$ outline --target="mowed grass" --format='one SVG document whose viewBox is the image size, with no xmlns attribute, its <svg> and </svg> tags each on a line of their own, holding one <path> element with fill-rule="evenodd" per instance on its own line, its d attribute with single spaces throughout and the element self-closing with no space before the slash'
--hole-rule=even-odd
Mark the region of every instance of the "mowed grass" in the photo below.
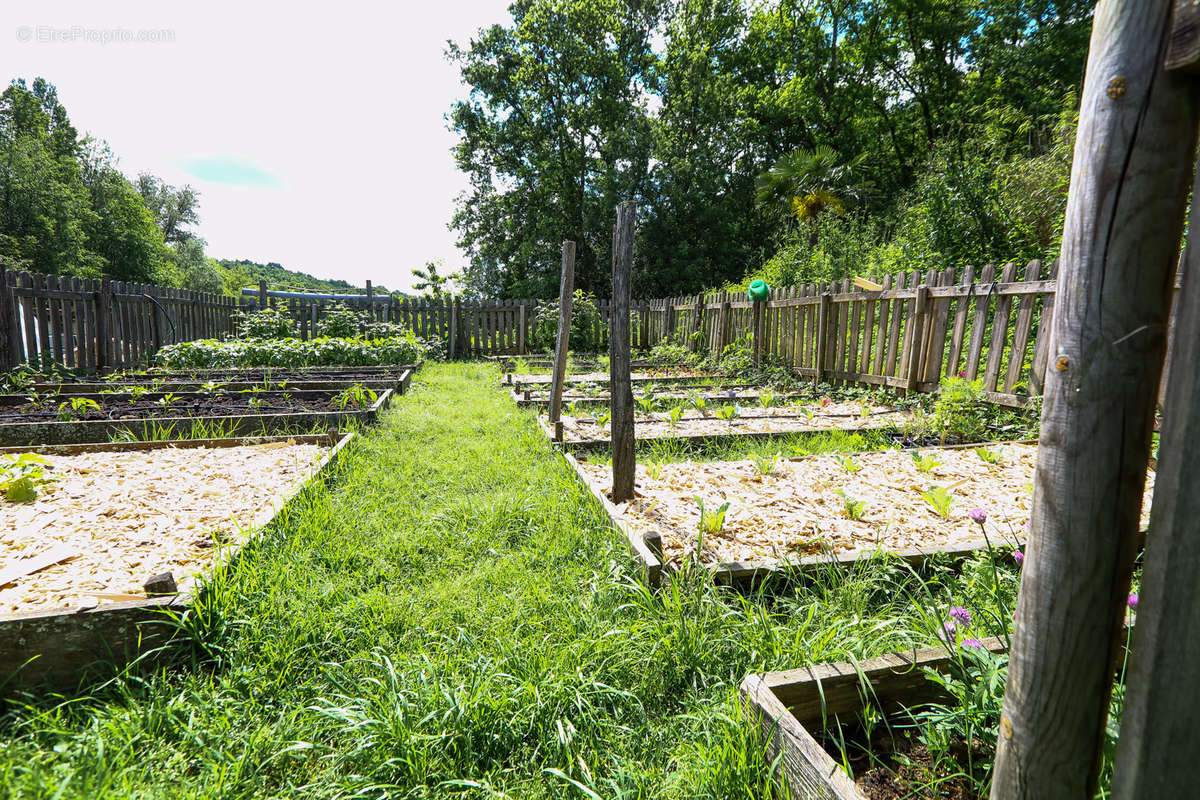
<svg viewBox="0 0 1200 800">
<path fill-rule="evenodd" d="M 715 588 L 701 576 L 683 574 L 654 594 L 638 586 L 625 549 L 534 425 L 532 411 L 519 411 L 500 389 L 495 366 L 428 365 L 414 386 L 344 458 L 328 482 L 307 492 L 214 584 L 188 619 L 172 667 L 147 677 L 119 676 L 76 697 L 25 697 L 0 718 L 0 796 L 71 798 L 757 798 L 774 796 L 761 743 L 737 700 L 736 687 L 748 672 L 862 657 L 930 641 L 924 591 L 910 571 L 882 560 L 747 596 Z M 943 566 L 923 575 L 934 596 L 984 604 L 982 562 L 957 572 Z"/>
</svg>

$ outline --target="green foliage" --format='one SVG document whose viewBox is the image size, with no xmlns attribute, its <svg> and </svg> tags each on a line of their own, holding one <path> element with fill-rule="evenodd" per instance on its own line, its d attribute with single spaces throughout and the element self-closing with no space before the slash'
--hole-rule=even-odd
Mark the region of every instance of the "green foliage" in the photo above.
<svg viewBox="0 0 1200 800">
<path fill-rule="evenodd" d="M 852 456 L 846 455 L 835 455 L 834 458 L 843 468 L 848 474 L 854 474 L 862 469 L 862 465 L 855 460 Z"/>
<path fill-rule="evenodd" d="M 420 360 L 435 358 L 440 355 L 434 346 L 421 340 L 409 331 L 404 335 L 381 339 L 314 338 L 309 340 L 277 339 L 198 340 L 163 347 L 156 355 L 155 363 L 160 366 L 176 368 L 213 368 L 267 366 L 289 367 L 310 366 L 355 366 L 415 363 Z"/>
<path fill-rule="evenodd" d="M 336 395 L 331 401 L 331 405 L 338 410 L 345 410 L 349 408 L 359 410 L 369 408 L 379 398 L 376 392 L 359 384 L 354 384 Z"/>
<path fill-rule="evenodd" d="M 726 516 L 731 504 L 727 501 L 721 504 L 715 509 L 707 509 L 704 500 L 696 494 L 693 498 L 699 508 L 699 544 L 696 549 L 700 550 L 705 536 L 719 535 L 723 532 Z"/>
<path fill-rule="evenodd" d="M 234 311 L 232 316 L 236 337 L 240 339 L 291 339 L 296 337 L 297 333 L 294 321 L 286 309 L 281 306 L 268 306 L 260 309 Z"/>
<path fill-rule="evenodd" d="M 866 501 L 856 499 L 845 493 L 841 488 L 836 491 L 843 501 L 844 509 L 847 518 L 858 521 L 862 519 L 866 511 L 867 504 Z"/>
<path fill-rule="evenodd" d="M 473 258 L 466 281 L 483 295 L 552 297 L 558 282 L 557 244 L 565 235 L 580 243 L 576 285 L 602 293 L 607 283 L 613 207 L 621 197 L 640 199 L 634 290 L 642 296 L 679 295 L 759 276 L 780 287 L 859 274 L 1043 258 L 1057 247 L 1071 149 L 1069 126 L 1087 47 L 1094 4 L 1081 0 L 1054 4 L 925 0 L 914 4 L 719 0 L 637 3 L 530 0 L 514 6 L 512 23 L 493 26 L 450 52 L 470 93 L 453 106 L 451 123 L 460 138 L 455 157 L 473 187 L 461 197 L 453 224 Z"/>
<path fill-rule="evenodd" d="M 593 297 L 577 288 L 572 296 L 571 323 L 568 348 L 575 353 L 594 353 L 600 350 L 604 341 L 597 332 L 600 327 L 600 316 Z M 553 351 L 556 345 L 559 316 L 558 302 L 542 304 L 533 320 L 530 346 L 537 351 Z"/>
<path fill-rule="evenodd" d="M 999 465 L 1002 460 L 1002 452 L 998 450 L 992 450 L 985 447 L 977 447 L 975 452 L 981 460 L 988 464 L 995 465 Z"/>
<path fill-rule="evenodd" d="M 101 406 L 97 402 L 89 398 L 81 397 L 74 397 L 67 401 L 60 403 L 57 410 L 57 418 L 61 421 L 70 421 L 84 418 L 89 411 L 101 411 Z"/>
<path fill-rule="evenodd" d="M 423 268 L 416 268 L 412 270 L 412 276 L 416 279 L 412 285 L 414 290 L 424 293 L 423 296 L 436 302 L 442 302 L 452 299 L 452 293 L 449 289 L 449 285 L 455 281 L 461 279 L 461 273 L 453 273 L 442 275 L 438 273 L 438 267 L 441 261 L 428 261 Z"/>
<path fill-rule="evenodd" d="M 947 517 L 955 500 L 954 496 L 944 487 L 940 486 L 929 486 L 925 491 L 921 492 L 921 496 L 939 516 Z"/>
<path fill-rule="evenodd" d="M 276 261 L 264 264 L 247 260 L 237 260 L 221 259 L 216 262 L 216 267 L 222 278 L 225 293 L 237 297 L 243 287 L 258 287 L 260 281 L 266 281 L 269 288 L 281 290 L 292 289 L 306 290 L 331 294 L 365 294 L 365 287 L 358 287 L 344 280 L 317 278 L 309 274 L 286 269 Z M 372 290 L 378 294 L 387 294 L 388 290 L 381 285 L 374 285 Z"/>
<path fill-rule="evenodd" d="M 756 469 L 760 476 L 765 477 L 770 476 L 774 471 L 779 461 L 783 457 L 780 451 L 770 455 L 764 454 L 754 454 L 751 459 Z"/>
<path fill-rule="evenodd" d="M 948 377 L 941 380 L 935 405 L 932 426 L 934 430 L 943 440 L 950 439 L 968 441 L 981 439 L 986 435 L 989 418 L 988 404 L 984 401 L 982 380 L 968 381 L 964 378 Z"/>
<path fill-rule="evenodd" d="M 670 429 L 674 430 L 678 425 L 683 416 L 684 410 L 683 406 L 674 406 L 667 411 L 667 421 Z"/>
<path fill-rule="evenodd" d="M 49 463 L 46 459 L 34 453 L 21 453 L 19 454 L 6 454 L 0 457 L 0 491 L 7 501 L 19 503 L 30 502 L 36 499 L 40 487 L 56 480 L 53 476 L 46 474 Z"/>
<path fill-rule="evenodd" d="M 911 451 L 910 456 L 916 469 L 921 472 L 932 472 L 932 470 L 943 463 L 935 454 L 924 455 L 916 451 Z"/>
<path fill-rule="evenodd" d="M 739 407 L 733 404 L 724 404 L 717 408 L 716 414 L 719 418 L 728 422 L 732 425 L 733 420 L 739 415 Z"/>
</svg>

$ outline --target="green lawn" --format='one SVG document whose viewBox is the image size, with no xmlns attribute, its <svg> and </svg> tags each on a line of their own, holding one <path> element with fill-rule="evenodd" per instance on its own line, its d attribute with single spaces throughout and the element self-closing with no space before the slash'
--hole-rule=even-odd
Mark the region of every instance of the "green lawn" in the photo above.
<svg viewBox="0 0 1200 800">
<path fill-rule="evenodd" d="M 327 485 L 310 490 L 212 589 L 188 623 L 188 646 L 178 648 L 176 667 L 147 679 L 119 678 L 84 695 L 12 707 L 0 723 L 0 796 L 74 798 L 272 797 L 755 798 L 770 796 L 767 763 L 735 696 L 745 673 L 878 653 L 930 640 L 920 610 L 902 589 L 916 581 L 896 565 L 875 561 L 850 574 L 830 573 L 801 586 L 747 598 L 685 574 L 655 594 L 639 588 L 619 535 L 611 532 L 534 425 L 532 411 L 520 411 L 503 395 L 494 366 L 434 364 L 350 452 Z M 943 567 L 926 574 L 935 592 L 968 604 L 986 574 L 979 563 L 959 575 Z"/>
</svg>

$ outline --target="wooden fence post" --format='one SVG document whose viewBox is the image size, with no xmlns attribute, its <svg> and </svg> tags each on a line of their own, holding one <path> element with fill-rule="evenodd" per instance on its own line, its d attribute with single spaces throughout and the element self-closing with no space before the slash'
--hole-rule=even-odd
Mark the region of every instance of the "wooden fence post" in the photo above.
<svg viewBox="0 0 1200 800">
<path fill-rule="evenodd" d="M 821 382 L 825 360 L 830 302 L 830 296 L 828 291 L 822 291 L 817 309 L 816 334 L 814 353 L 814 387 Z"/>
<path fill-rule="evenodd" d="M 0 264 L 0 368 L 7 372 L 13 369 L 17 364 L 16 352 L 17 348 L 13 336 L 14 325 L 12 324 L 16 314 L 15 300 L 9 284 L 7 268 Z"/>
<path fill-rule="evenodd" d="M 618 206 L 613 241 L 612 290 L 613 294 L 610 317 L 610 416 L 613 484 L 612 501 L 618 504 L 633 499 L 636 463 L 633 401 L 630 370 L 630 324 L 629 309 L 636 210 L 632 201 L 624 201 Z M 697 306 L 702 309 L 703 294 Z"/>
<path fill-rule="evenodd" d="M 1147 547 L 1122 716 L 1112 796 L 1133 800 L 1185 797 L 1195 793 L 1196 743 L 1189 733 L 1200 710 L 1197 692 L 1200 681 L 1200 594 L 1195 591 L 1196 574 L 1200 574 L 1200 537 L 1195 536 L 1200 500 L 1194 481 L 1200 473 L 1200 280 L 1195 280 L 1200 263 L 1200 208 L 1193 202 L 1188 236 L 1186 276 L 1175 306 L 1173 368 L 1163 379 L 1166 386 L 1164 416 L 1150 525 L 1153 536 Z M 1200 169 L 1193 184 L 1193 197 L 1200 197 Z"/>
<path fill-rule="evenodd" d="M 517 342 L 518 354 L 523 355 L 527 354 L 527 304 L 525 300 L 519 301 Z"/>
<path fill-rule="evenodd" d="M 1171 285 L 1191 175 L 1198 121 L 1197 84 L 1161 69 L 1171 13 L 1171 0 L 1106 0 L 1097 6 L 1085 79 L 1059 271 L 1053 348 L 1047 373 L 1030 534 L 1025 557 L 991 792 L 993 800 L 1080 798 L 1095 795 L 1108 714 L 1114 658 L 1121 644 L 1126 597 L 1135 553 L 1157 387 L 1162 364 Z"/>
<path fill-rule="evenodd" d="M 566 374 L 571 324 L 574 263 L 576 242 L 568 240 L 562 243 L 562 258 L 560 284 L 559 314 L 549 412 L 549 422 L 553 425 L 554 441 L 561 442 L 563 433 L 561 418 L 562 392 Z M 520 309 L 524 312 L 524 303 Z"/>
<path fill-rule="evenodd" d="M 693 317 L 693 324 L 690 332 L 689 351 L 696 352 L 700 347 L 698 334 L 702 329 L 705 298 L 704 294 L 697 295 Z"/>
<path fill-rule="evenodd" d="M 911 335 L 908 340 L 909 350 L 906 354 L 907 364 L 906 372 L 907 390 L 911 391 L 916 389 L 924 372 L 924 366 L 922 362 L 927 321 L 927 312 L 929 300 L 929 288 L 927 284 L 923 283 L 918 286 L 915 301 L 914 314 L 908 323 L 911 327 Z"/>
<path fill-rule="evenodd" d="M 449 331 L 448 342 L 448 358 L 452 360 L 456 357 L 457 351 L 459 321 L 460 309 L 460 298 L 454 298 L 450 307 Z"/>
<path fill-rule="evenodd" d="M 756 366 L 760 363 L 762 355 L 765 301 L 755 301 L 752 308 L 753 312 L 752 319 L 752 358 L 753 362 Z"/>
</svg>

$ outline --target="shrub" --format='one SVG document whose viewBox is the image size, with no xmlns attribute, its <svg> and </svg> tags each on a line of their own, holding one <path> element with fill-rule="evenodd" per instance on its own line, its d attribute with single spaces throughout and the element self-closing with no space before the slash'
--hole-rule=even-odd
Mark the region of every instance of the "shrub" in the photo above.
<svg viewBox="0 0 1200 800">
<path fill-rule="evenodd" d="M 245 339 L 222 341 L 209 339 L 192 341 L 163 347 L 155 357 L 157 365 L 175 368 L 279 367 L 326 366 L 360 366 L 413 363 L 426 358 L 437 358 L 440 354 L 440 345 L 425 342 L 406 330 L 403 335 L 374 339 L 322 337 L 305 341 L 292 339 L 285 340 Z"/>
<path fill-rule="evenodd" d="M 235 335 L 238 339 L 285 339 L 296 338 L 296 329 L 294 321 L 287 311 L 279 307 L 268 307 L 247 312 L 240 310 L 234 312 L 233 316 Z"/>
<path fill-rule="evenodd" d="M 948 377 L 943 379 L 939 387 L 939 395 L 934 407 L 934 417 L 933 422 L 935 430 L 944 440 L 948 438 L 969 441 L 982 438 L 987 430 L 989 411 L 983 397 L 982 380 L 969 381 L 963 378 Z"/>
<path fill-rule="evenodd" d="M 573 295 L 569 344 L 569 349 L 578 352 L 599 352 L 604 338 L 596 333 L 600 327 L 600 316 L 593 298 L 581 290 L 576 290 Z M 557 302 L 541 306 L 534 318 L 530 344 L 537 351 L 552 351 L 556 343 L 559 316 Z"/>
<path fill-rule="evenodd" d="M 403 336 L 407 329 L 399 323 L 377 321 L 366 309 L 355 310 L 338 301 L 327 306 L 317 325 L 317 336 L 336 338 L 347 338 L 362 337 L 371 339 L 390 338 L 396 336 Z"/>
</svg>

